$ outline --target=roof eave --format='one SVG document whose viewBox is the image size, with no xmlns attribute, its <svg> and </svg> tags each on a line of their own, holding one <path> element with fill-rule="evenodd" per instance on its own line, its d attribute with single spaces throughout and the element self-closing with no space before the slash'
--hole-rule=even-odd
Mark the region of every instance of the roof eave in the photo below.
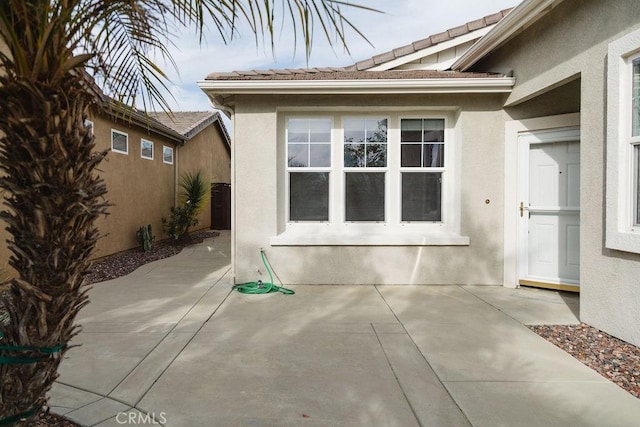
<svg viewBox="0 0 640 427">
<path fill-rule="evenodd" d="M 515 79 L 511 77 L 485 77 L 483 78 L 448 78 L 426 79 L 378 79 L 312 80 L 204 80 L 198 81 L 199 87 L 211 97 L 221 95 L 256 94 L 384 94 L 395 93 L 399 94 L 418 93 L 510 93 L 515 83 Z"/>
<path fill-rule="evenodd" d="M 563 0 L 525 0 L 517 6 L 500 21 L 483 37 L 479 40 L 470 48 L 452 65 L 451 69 L 461 71 L 466 71 L 473 65 L 483 57 L 500 46 L 515 35 L 524 28 L 532 24 L 545 14 L 553 7 Z"/>
</svg>

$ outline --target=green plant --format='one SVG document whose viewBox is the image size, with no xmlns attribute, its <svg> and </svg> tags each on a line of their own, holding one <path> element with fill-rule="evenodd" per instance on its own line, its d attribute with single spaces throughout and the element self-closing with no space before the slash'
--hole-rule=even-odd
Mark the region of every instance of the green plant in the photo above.
<svg viewBox="0 0 640 427">
<path fill-rule="evenodd" d="M 192 208 L 194 214 L 197 215 L 204 209 L 210 199 L 211 191 L 211 183 L 205 178 L 205 174 L 202 169 L 198 169 L 195 173 L 186 173 L 182 176 L 180 184 L 181 192 L 179 199 L 182 204 L 189 204 Z"/>
<path fill-rule="evenodd" d="M 163 230 L 167 235 L 175 241 L 177 241 L 185 237 L 188 233 L 189 228 L 197 225 L 198 221 L 197 217 L 191 204 L 186 202 L 184 205 L 170 208 L 171 213 L 169 218 L 164 217 L 162 218 Z"/>
<path fill-rule="evenodd" d="M 203 170 L 200 169 L 193 173 L 184 173 L 180 182 L 181 191 L 179 197 L 180 205 L 175 207 L 171 207 L 171 214 L 169 218 L 162 217 L 163 231 L 175 241 L 187 236 L 190 228 L 196 226 L 199 222 L 198 214 L 204 209 L 210 198 L 211 188 L 209 181 L 205 179 L 205 175 Z"/>
<path fill-rule="evenodd" d="M 137 240 L 141 247 L 144 252 L 150 252 L 153 244 L 155 240 L 155 236 L 153 235 L 152 230 L 151 223 L 146 226 L 141 226 L 136 233 Z"/>
</svg>

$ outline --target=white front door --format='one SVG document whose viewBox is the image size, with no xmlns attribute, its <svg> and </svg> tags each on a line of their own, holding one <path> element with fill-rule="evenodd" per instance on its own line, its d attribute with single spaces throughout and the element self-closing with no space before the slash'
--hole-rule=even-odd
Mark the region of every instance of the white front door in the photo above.
<svg viewBox="0 0 640 427">
<path fill-rule="evenodd" d="M 519 213 L 519 268 L 520 284 L 567 290 L 577 290 L 579 285 L 580 257 L 580 154 L 579 131 L 574 128 L 568 129 L 522 134 L 519 139 L 520 146 L 519 185 L 520 200 Z"/>
</svg>

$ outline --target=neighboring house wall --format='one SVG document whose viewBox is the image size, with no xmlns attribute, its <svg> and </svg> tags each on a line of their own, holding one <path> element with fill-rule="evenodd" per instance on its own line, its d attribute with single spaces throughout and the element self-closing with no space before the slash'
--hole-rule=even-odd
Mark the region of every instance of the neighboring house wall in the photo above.
<svg viewBox="0 0 640 427">
<path fill-rule="evenodd" d="M 607 88 L 607 79 L 620 80 L 607 67 L 609 44 L 640 28 L 640 10 L 636 0 L 617 0 L 613 2 L 590 0 L 565 0 L 535 24 L 525 30 L 506 45 L 477 64 L 471 69 L 486 71 L 498 71 L 513 70 L 517 83 L 508 101 L 506 111 L 514 119 L 558 114 L 557 105 L 549 95 L 561 91 L 572 98 L 568 103 L 580 105 L 581 159 L 581 231 L 580 264 L 581 320 L 634 344 L 640 345 L 640 254 L 610 249 L 606 242 L 606 226 L 612 215 L 606 216 L 606 202 L 627 196 L 624 191 L 606 191 L 607 180 L 613 181 L 616 177 L 607 175 L 607 169 L 613 167 L 605 158 L 617 142 L 610 134 L 607 114 L 618 111 L 617 101 L 612 101 Z M 640 48 L 640 42 L 637 42 L 636 53 Z"/>
<path fill-rule="evenodd" d="M 210 183 L 231 183 L 230 153 L 230 149 L 227 143 L 222 136 L 218 128 L 219 124 L 212 124 L 189 140 L 189 142 L 183 146 L 179 147 L 178 153 L 179 168 L 178 172 L 180 176 L 185 173 L 193 173 L 199 169 L 202 169 Z M 211 228 L 211 202 L 207 206 L 199 216 L 199 224 L 194 228 L 199 229 Z"/>
<path fill-rule="evenodd" d="M 236 168 L 233 185 L 235 200 L 235 278 L 238 283 L 265 278 L 259 252 L 262 247 L 279 278 L 285 283 L 362 284 L 503 284 L 502 270 L 503 162 L 504 114 L 501 109 L 504 95 L 432 95 L 322 96 L 236 96 L 235 103 L 233 150 Z M 345 226 L 343 233 L 326 235 L 314 232 L 289 234 L 287 228 L 287 168 L 285 130 L 287 117 L 313 117 L 319 115 L 332 117 L 336 124 L 343 116 L 385 116 L 389 118 L 389 134 L 399 135 L 399 117 L 417 117 L 446 116 L 449 130 L 445 157 L 454 156 L 446 178 L 456 182 L 446 200 L 458 202 L 458 207 L 448 203 L 443 208 L 457 217 L 460 227 L 456 243 L 437 243 L 439 232 L 435 223 L 430 243 L 412 241 L 411 225 L 406 225 L 400 236 L 386 230 L 383 224 L 372 225 L 371 232 L 350 232 L 350 227 L 361 227 L 357 224 Z M 334 159 L 338 164 L 342 161 L 342 140 L 333 140 Z M 389 162 L 398 162 L 398 147 L 389 147 Z M 399 192 L 399 188 L 388 185 L 387 194 Z M 334 125 L 334 137 L 341 131 Z M 399 207 L 387 205 L 388 212 Z M 412 243 L 402 244 L 403 238 Z"/>
<path fill-rule="evenodd" d="M 162 154 L 163 146 L 168 146 L 175 149 L 175 142 L 148 131 L 140 126 L 132 125 L 122 120 L 115 122 L 103 116 L 93 117 L 97 150 L 111 149 L 111 135 L 112 129 L 128 134 L 128 154 L 111 151 L 99 167 L 108 189 L 107 199 L 112 205 L 109 209 L 109 215 L 98 220 L 97 225 L 103 237 L 98 243 L 94 256 L 99 257 L 132 248 L 137 246 L 136 232 L 140 226 L 150 224 L 157 239 L 165 237 L 162 231 L 161 216 L 169 216 L 169 208 L 174 202 L 174 184 L 175 164 L 164 163 Z M 154 151 L 152 160 L 141 157 L 141 139 L 153 142 Z"/>
</svg>

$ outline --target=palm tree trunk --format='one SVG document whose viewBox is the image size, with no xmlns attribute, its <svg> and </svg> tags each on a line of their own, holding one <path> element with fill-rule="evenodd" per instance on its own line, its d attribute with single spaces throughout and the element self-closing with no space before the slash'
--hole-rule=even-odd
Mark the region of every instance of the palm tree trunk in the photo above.
<svg viewBox="0 0 640 427">
<path fill-rule="evenodd" d="M 4 338 L 0 339 L 0 355 L 6 362 L 0 362 L 0 419 L 23 416 L 29 418 L 46 404 L 46 395 L 57 376 L 58 365 L 69 348 L 67 344 L 79 329 L 73 322 L 78 312 L 88 301 L 83 281 L 89 266 L 89 260 L 99 235 L 94 223 L 98 216 L 106 213 L 106 187 L 94 170 L 107 153 L 94 153 L 95 144 L 83 121 L 94 99 L 88 91 L 84 76 L 67 75 L 62 85 L 0 76 L 0 128 L 7 133 L 0 138 L 0 168 L 5 173 L 0 179 L 0 188 L 4 190 L 7 208 L 1 215 L 11 236 L 8 246 L 12 253 L 9 263 L 18 273 L 10 282 L 10 293 L 4 302 L 9 315 L 9 323 L 0 325 Z M 28 420 L 22 420 L 15 425 L 28 425 Z"/>
</svg>

